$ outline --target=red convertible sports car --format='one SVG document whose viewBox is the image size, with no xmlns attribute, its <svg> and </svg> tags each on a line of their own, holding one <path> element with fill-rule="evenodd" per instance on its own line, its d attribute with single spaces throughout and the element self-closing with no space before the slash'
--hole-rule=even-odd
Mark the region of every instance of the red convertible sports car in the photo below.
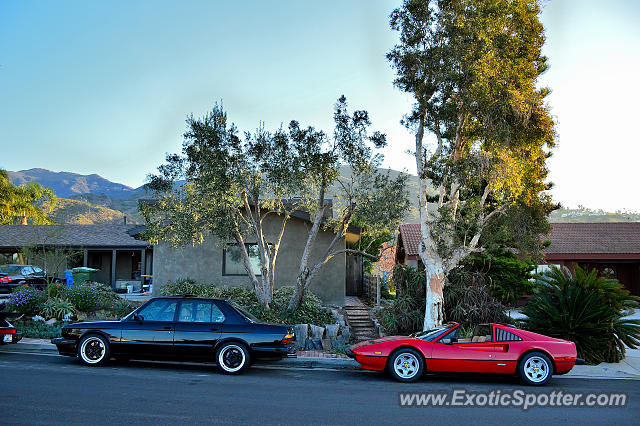
<svg viewBox="0 0 640 426">
<path fill-rule="evenodd" d="M 573 342 L 550 337 L 516 328 L 510 325 L 498 324 L 485 324 L 476 326 L 471 338 L 459 338 L 460 324 L 450 323 L 437 328 L 409 336 L 392 336 L 364 342 L 351 346 L 347 354 L 358 361 L 364 369 L 380 371 L 387 370 L 397 381 L 410 382 L 418 380 L 425 371 L 432 372 L 515 374 L 519 375 L 525 383 L 532 385 L 542 385 L 548 382 L 553 374 L 564 374 L 570 371 L 574 365 L 585 363 L 582 359 L 577 358 L 576 346 Z"/>
</svg>

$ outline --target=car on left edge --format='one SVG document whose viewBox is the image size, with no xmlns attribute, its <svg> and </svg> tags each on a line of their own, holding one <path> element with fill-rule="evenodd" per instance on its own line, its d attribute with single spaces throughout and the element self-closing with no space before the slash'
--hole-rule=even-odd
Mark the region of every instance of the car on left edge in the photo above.
<svg viewBox="0 0 640 426">
<path fill-rule="evenodd" d="M 49 282 L 57 283 L 61 283 L 62 279 L 55 277 L 48 276 L 45 271 L 38 267 L 33 265 L 11 264 L 0 265 L 0 273 L 8 275 L 9 280 L 7 283 L 5 278 L 4 280 L 0 280 L 0 288 L 8 290 L 9 292 L 16 287 L 25 284 L 40 289 L 45 289 Z"/>
<path fill-rule="evenodd" d="M 8 317 L 13 316 L 19 314 L 4 312 L 0 312 L 0 345 L 16 343 L 22 339 L 22 334 L 18 333 L 15 327 L 8 321 Z"/>
<path fill-rule="evenodd" d="M 243 308 L 230 301 L 186 296 L 154 297 L 119 321 L 82 322 L 62 326 L 62 336 L 51 340 L 57 347 L 60 354 L 76 357 L 85 365 L 94 366 L 104 365 L 112 358 L 124 360 L 133 359 L 200 361 L 213 361 L 224 374 L 237 374 L 249 367 L 254 360 L 263 358 L 276 359 L 296 355 L 294 328 L 288 325 L 262 323 Z"/>
</svg>

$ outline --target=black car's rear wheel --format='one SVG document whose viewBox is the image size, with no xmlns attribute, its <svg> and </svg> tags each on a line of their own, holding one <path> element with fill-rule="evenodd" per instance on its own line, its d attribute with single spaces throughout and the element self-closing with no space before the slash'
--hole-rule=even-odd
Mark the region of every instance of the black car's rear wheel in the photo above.
<svg viewBox="0 0 640 426">
<path fill-rule="evenodd" d="M 418 380 L 422 376 L 424 369 L 424 361 L 421 354 L 417 350 L 410 348 L 402 348 L 392 353 L 388 361 L 387 368 L 392 377 L 398 381 L 405 382 L 413 382 Z"/>
<path fill-rule="evenodd" d="M 100 366 L 106 364 L 110 358 L 110 353 L 109 344 L 106 338 L 98 335 L 90 335 L 82 338 L 78 348 L 78 356 L 83 364 L 91 366 Z"/>
<path fill-rule="evenodd" d="M 238 374 L 245 370 L 249 365 L 251 361 L 249 352 L 244 344 L 236 342 L 229 342 L 221 345 L 216 352 L 216 362 L 221 371 L 226 374 Z"/>
</svg>

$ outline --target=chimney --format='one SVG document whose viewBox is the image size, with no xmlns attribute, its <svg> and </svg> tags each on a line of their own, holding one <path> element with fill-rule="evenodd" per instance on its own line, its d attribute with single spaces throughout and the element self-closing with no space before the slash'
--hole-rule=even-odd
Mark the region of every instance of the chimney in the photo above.
<svg viewBox="0 0 640 426">
<path fill-rule="evenodd" d="M 123 217 L 123 222 L 125 226 L 127 223 L 127 218 L 125 214 Z"/>
</svg>

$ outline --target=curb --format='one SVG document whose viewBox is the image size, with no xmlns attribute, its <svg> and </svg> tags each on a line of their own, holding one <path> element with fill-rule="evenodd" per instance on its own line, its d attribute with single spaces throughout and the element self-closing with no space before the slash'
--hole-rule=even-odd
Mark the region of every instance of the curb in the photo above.
<svg viewBox="0 0 640 426">
<path fill-rule="evenodd" d="M 285 358 L 281 360 L 269 363 L 263 365 L 282 366 L 291 366 L 301 368 L 321 368 L 344 369 L 361 369 L 360 364 L 355 361 L 356 360 L 341 358 L 326 358 L 304 357 L 299 357 L 297 358 Z"/>
<path fill-rule="evenodd" d="M 15 353 L 28 352 L 51 353 L 58 353 L 56 346 L 52 344 L 29 343 L 23 342 L 17 342 L 19 343 L 0 346 L 0 352 L 11 352 Z"/>
<path fill-rule="evenodd" d="M 360 369 L 360 365 L 355 360 L 344 358 L 333 358 L 300 357 L 296 358 L 283 358 L 282 360 L 265 363 L 261 363 L 261 365 L 270 366 L 288 366 L 302 368 L 322 368 L 345 369 Z M 18 342 L 15 344 L 0 346 L 0 352 L 23 353 L 33 352 L 42 353 L 58 354 L 56 346 L 52 344 Z"/>
</svg>

